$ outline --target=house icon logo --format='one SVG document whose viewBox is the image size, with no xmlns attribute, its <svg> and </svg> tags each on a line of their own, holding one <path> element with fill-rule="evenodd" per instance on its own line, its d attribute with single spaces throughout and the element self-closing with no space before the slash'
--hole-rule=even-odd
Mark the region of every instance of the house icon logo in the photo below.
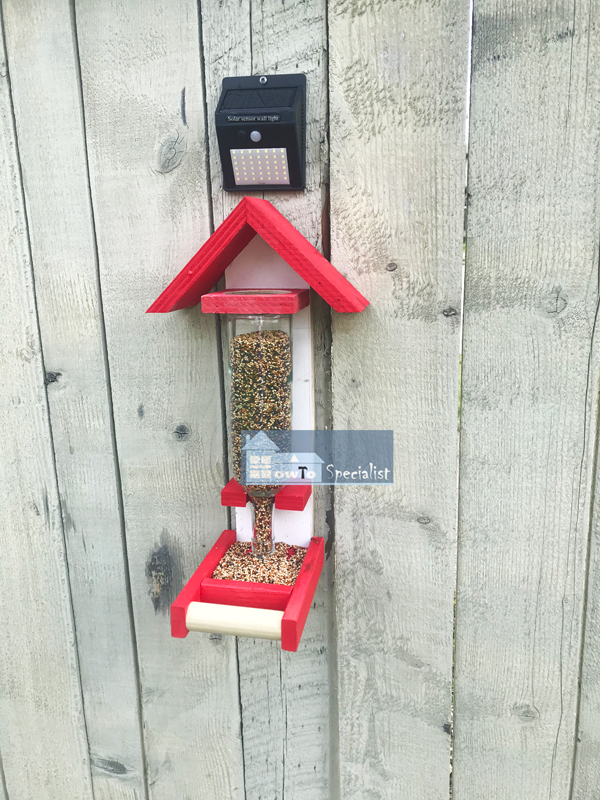
<svg viewBox="0 0 600 800">
<path fill-rule="evenodd" d="M 245 458 L 242 458 L 242 465 L 245 469 L 245 478 L 242 473 L 242 483 L 246 485 L 255 484 L 269 484 L 320 483 L 322 479 L 322 468 L 323 460 L 315 453 L 305 453 L 283 452 L 262 430 L 253 436 L 246 434 L 246 442 L 242 449 L 245 453 Z"/>
</svg>

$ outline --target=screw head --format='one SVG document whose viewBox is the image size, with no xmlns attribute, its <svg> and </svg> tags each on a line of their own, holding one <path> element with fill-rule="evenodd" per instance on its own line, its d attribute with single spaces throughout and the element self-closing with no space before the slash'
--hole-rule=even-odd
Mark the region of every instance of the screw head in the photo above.
<svg viewBox="0 0 600 800">
<path fill-rule="evenodd" d="M 388 271 L 395 271 L 397 268 L 397 264 L 393 262 L 387 264 L 386 269 Z"/>
<path fill-rule="evenodd" d="M 265 84 L 266 84 L 268 79 L 267 78 L 266 76 L 261 76 L 259 79 L 259 83 L 264 85 Z"/>
</svg>

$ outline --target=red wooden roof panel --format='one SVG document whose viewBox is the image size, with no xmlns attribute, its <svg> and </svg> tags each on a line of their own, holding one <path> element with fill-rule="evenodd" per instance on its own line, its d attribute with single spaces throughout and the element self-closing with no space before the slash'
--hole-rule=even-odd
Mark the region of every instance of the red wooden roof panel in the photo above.
<svg viewBox="0 0 600 800">
<path fill-rule="evenodd" d="M 367 306 L 368 302 L 318 251 L 289 221 L 266 200 L 245 196 L 237 206 L 150 307 L 148 313 L 163 313 L 198 305 L 202 296 L 214 287 L 229 265 L 257 233 L 316 291 L 338 312 L 360 312 Z"/>
<path fill-rule="evenodd" d="M 285 217 L 266 200 L 248 197 L 248 222 L 265 241 L 337 312 L 360 312 L 368 305 L 368 301 L 361 294 Z"/>
</svg>

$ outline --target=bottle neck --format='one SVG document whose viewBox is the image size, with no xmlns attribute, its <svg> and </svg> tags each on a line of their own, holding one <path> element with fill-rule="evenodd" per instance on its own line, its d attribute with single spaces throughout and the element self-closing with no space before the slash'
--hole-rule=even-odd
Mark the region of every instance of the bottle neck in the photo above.
<svg viewBox="0 0 600 800">
<path fill-rule="evenodd" d="M 273 496 L 260 497 L 251 495 L 253 535 L 252 544 L 253 554 L 263 558 L 273 553 L 275 549 L 275 545 L 273 535 L 273 513 L 274 501 Z"/>
</svg>

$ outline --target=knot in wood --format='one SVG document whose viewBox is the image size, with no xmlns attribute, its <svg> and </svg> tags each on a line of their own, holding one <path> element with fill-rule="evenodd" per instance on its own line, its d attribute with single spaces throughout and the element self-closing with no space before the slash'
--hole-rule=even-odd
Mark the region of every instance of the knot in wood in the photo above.
<svg viewBox="0 0 600 800">
<path fill-rule="evenodd" d="M 156 170 L 163 174 L 169 173 L 179 166 L 185 154 L 187 146 L 185 138 L 176 131 L 169 133 L 159 142 L 156 157 Z"/>
<path fill-rule="evenodd" d="M 190 435 L 191 431 L 189 427 L 185 424 L 179 424 L 173 432 L 173 437 L 178 441 L 184 441 L 188 439 Z"/>
</svg>

